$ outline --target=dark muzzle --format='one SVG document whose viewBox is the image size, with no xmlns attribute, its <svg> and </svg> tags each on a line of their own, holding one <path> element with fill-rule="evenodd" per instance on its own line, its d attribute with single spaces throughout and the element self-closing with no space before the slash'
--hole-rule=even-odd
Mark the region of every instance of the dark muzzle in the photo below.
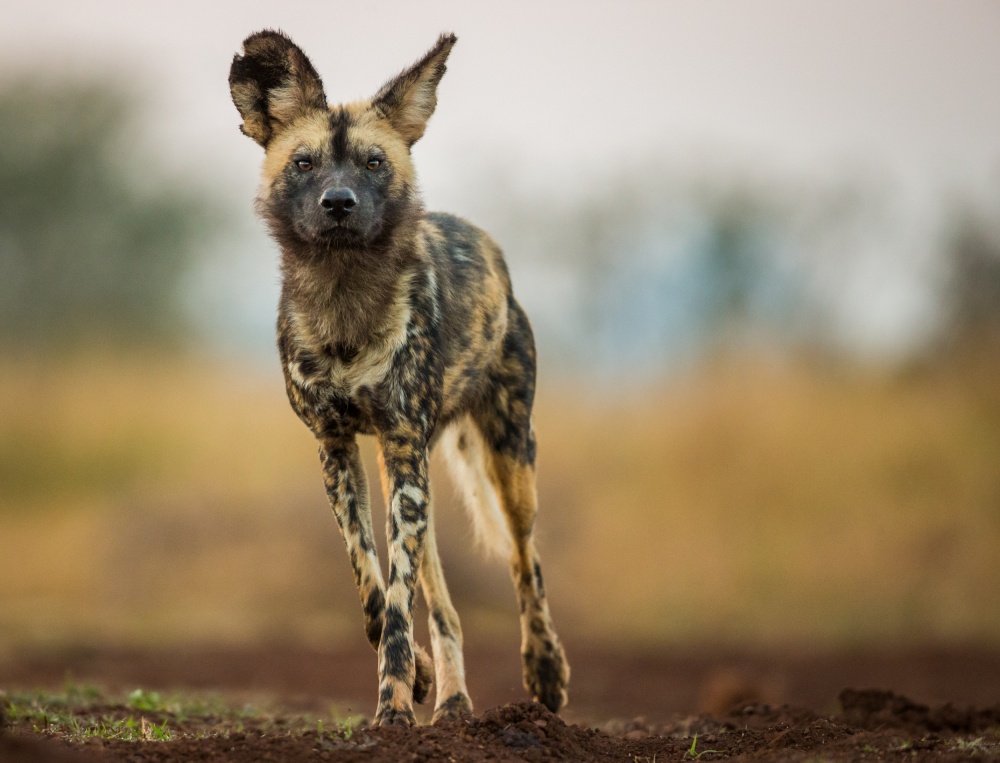
<svg viewBox="0 0 1000 763">
<path fill-rule="evenodd" d="M 352 189 L 346 188 L 329 188 L 324 191 L 320 198 L 319 203 L 322 208 L 330 215 L 339 221 L 344 220 L 358 203 L 358 198 Z"/>
</svg>

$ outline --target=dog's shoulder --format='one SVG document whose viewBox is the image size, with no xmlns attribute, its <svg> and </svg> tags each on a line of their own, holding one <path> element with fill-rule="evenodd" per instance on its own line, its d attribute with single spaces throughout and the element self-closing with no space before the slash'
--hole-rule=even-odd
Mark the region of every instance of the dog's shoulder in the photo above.
<svg viewBox="0 0 1000 763">
<path fill-rule="evenodd" d="M 441 280 L 445 298 L 474 294 L 489 298 L 491 292 L 499 290 L 504 296 L 510 289 L 510 278 L 501 249 L 487 233 L 463 218 L 449 213 L 434 212 L 427 215 L 424 221 L 423 231 L 430 259 Z"/>
</svg>

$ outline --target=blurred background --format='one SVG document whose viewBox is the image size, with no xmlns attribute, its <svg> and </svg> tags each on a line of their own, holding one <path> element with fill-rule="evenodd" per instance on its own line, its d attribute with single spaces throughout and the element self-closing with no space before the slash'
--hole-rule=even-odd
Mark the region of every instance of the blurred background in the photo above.
<svg viewBox="0 0 1000 763">
<path fill-rule="evenodd" d="M 1000 645 L 1000 6 L 994 3 L 873 2 L 510 2 L 497 9 L 463 2 L 70 2 L 6 4 L 0 25 L 0 654 L 77 645 L 292 644 L 329 648 L 363 642 L 359 605 L 341 540 L 324 495 L 313 439 L 288 408 L 272 338 L 278 283 L 275 247 L 251 212 L 262 151 L 240 133 L 227 86 L 228 65 L 247 33 L 280 27 L 302 46 L 322 75 L 331 102 L 368 96 L 450 29 L 459 37 L 427 136 L 413 149 L 427 206 L 464 215 L 491 232 L 507 252 L 517 294 L 532 318 L 539 346 L 540 542 L 554 614 L 567 641 L 646 646 L 925 643 Z M 516 606 L 503 561 L 483 561 L 444 470 L 434 465 L 443 561 L 469 640 L 516 640 Z"/>
</svg>

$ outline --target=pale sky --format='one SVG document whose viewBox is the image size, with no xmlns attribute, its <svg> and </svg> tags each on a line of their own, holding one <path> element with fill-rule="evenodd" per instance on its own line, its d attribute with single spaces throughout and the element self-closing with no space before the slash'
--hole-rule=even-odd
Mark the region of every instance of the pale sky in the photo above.
<svg viewBox="0 0 1000 763">
<path fill-rule="evenodd" d="M 417 158 L 428 191 L 458 184 L 457 178 L 480 163 L 497 162 L 534 184 L 548 185 L 554 172 L 580 183 L 643 157 L 706 155 L 746 165 L 834 172 L 846 162 L 909 172 L 921 180 L 960 184 L 984 182 L 1000 171 L 1000 3 L 855 0 L 812 2 L 804 0 L 641 2 L 385 2 L 229 2 L 178 0 L 157 3 L 60 0 L 45 2 L 8 2 L 0 13 L 0 75 L 16 68 L 100 69 L 137 77 L 158 121 L 165 152 L 201 159 L 216 156 L 253 177 L 260 149 L 239 135 L 226 80 L 230 60 L 245 35 L 264 27 L 280 27 L 302 46 L 323 76 L 331 102 L 369 95 L 388 77 L 420 55 L 446 29 L 460 36 L 441 87 L 438 112 Z"/>
<path fill-rule="evenodd" d="M 463 213 L 495 169 L 505 172 L 513 186 L 561 200 L 587 194 L 611 176 L 663 162 L 819 182 L 862 174 L 900 189 L 903 222 L 925 218 L 927 209 L 951 194 L 986 197 L 1000 190 L 1000 2 L 904 0 L 693 0 L 653 2 L 548 2 L 537 0 L 478 3 L 460 0 L 347 2 L 174 0 L 165 2 L 7 0 L 0 12 L 0 79 L 25 68 L 77 72 L 93 69 L 133 79 L 149 110 L 142 129 L 157 161 L 202 174 L 248 216 L 262 151 L 240 133 L 227 85 L 228 65 L 245 35 L 265 27 L 283 29 L 304 49 L 322 76 L 331 103 L 371 95 L 384 80 L 416 59 L 447 29 L 459 37 L 440 88 L 438 110 L 414 154 L 428 207 Z M 258 301 L 273 301 L 273 275 L 260 287 L 260 269 L 273 267 L 273 249 L 257 229 L 247 240 L 247 310 L 271 318 Z"/>
</svg>

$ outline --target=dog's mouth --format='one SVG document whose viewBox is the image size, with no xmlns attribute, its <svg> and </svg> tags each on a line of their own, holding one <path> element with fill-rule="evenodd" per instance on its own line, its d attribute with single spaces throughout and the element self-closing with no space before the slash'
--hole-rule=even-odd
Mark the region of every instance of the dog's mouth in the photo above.
<svg viewBox="0 0 1000 763">
<path fill-rule="evenodd" d="M 361 231 L 354 227 L 347 224 L 346 221 L 334 221 L 316 232 L 316 237 L 321 240 L 333 243 L 341 242 L 348 243 L 353 243 L 363 241 L 363 235 Z"/>
</svg>

